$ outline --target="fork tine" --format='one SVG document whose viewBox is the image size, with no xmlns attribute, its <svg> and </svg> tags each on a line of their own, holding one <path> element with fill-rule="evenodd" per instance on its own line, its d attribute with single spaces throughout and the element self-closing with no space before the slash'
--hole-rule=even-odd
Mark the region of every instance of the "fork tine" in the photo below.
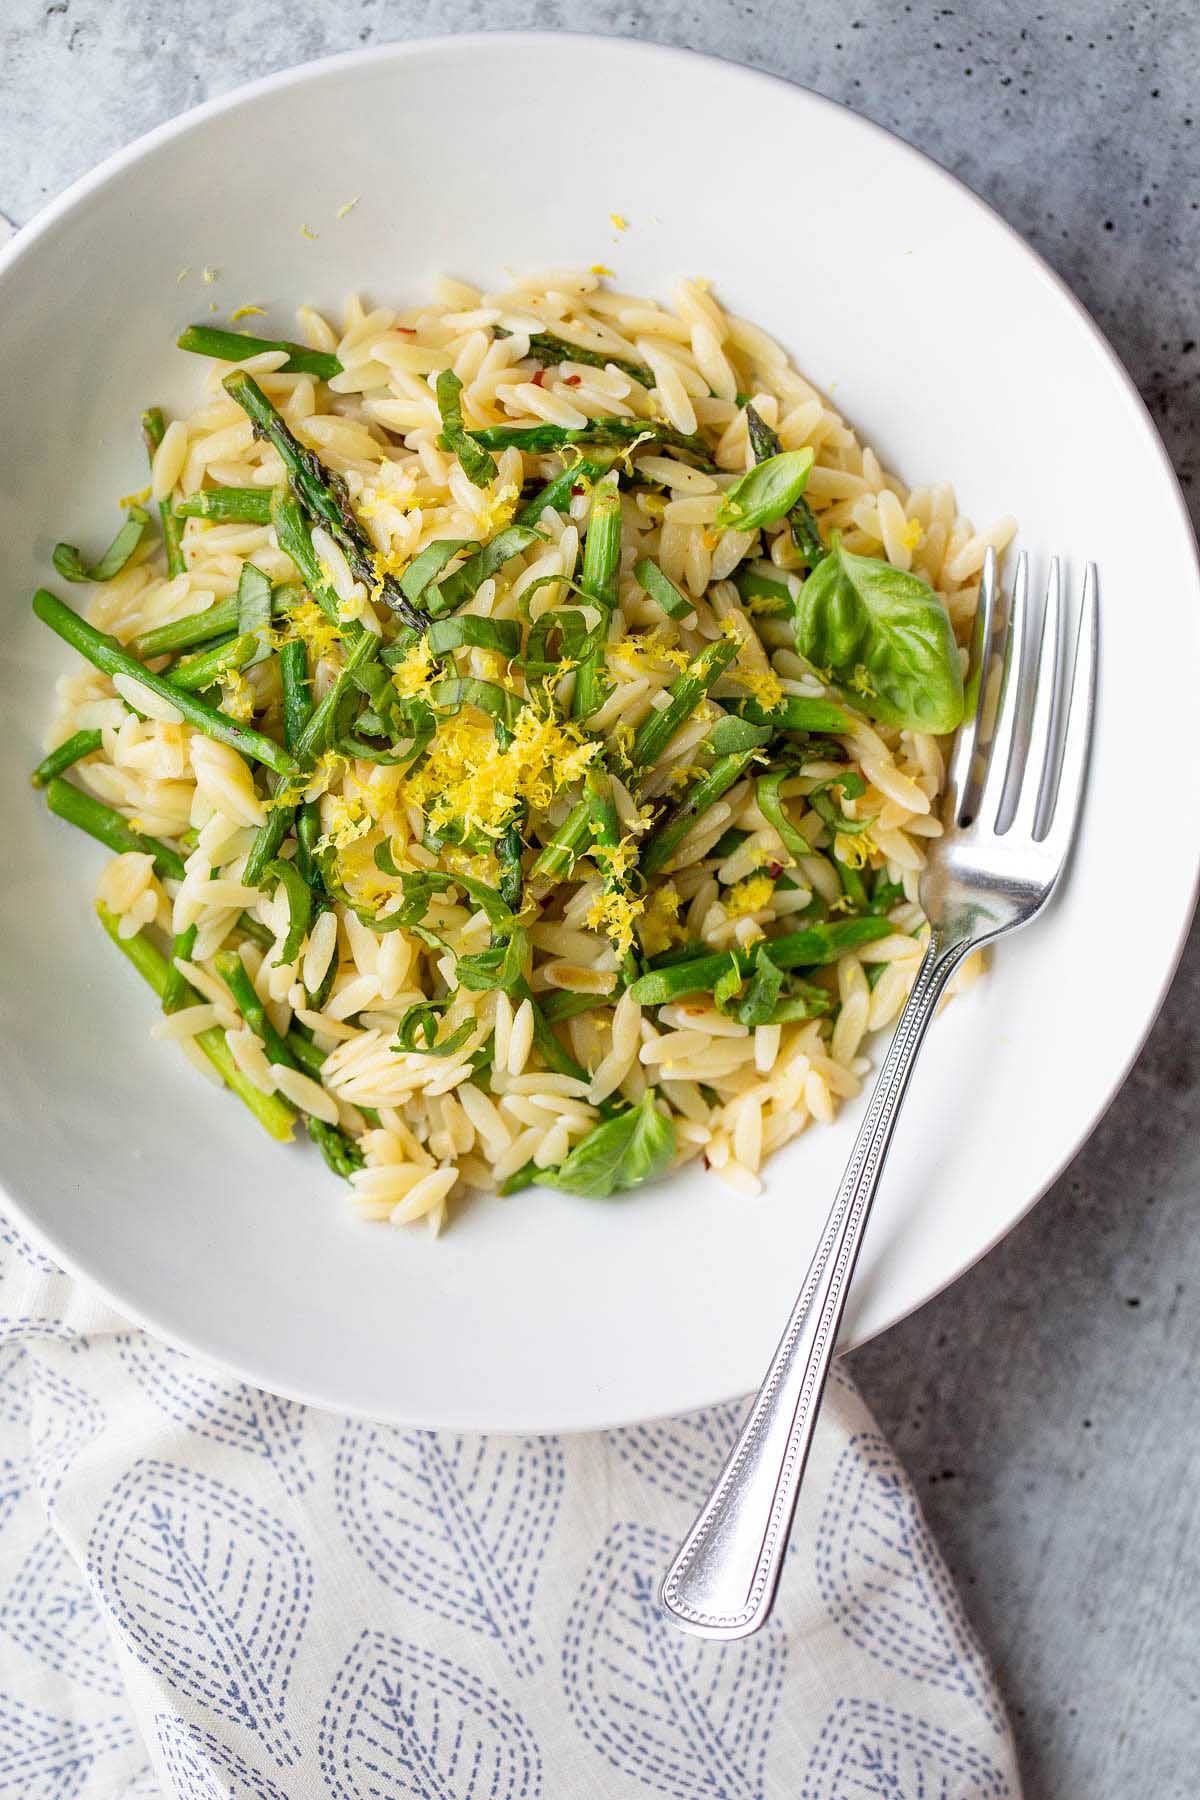
<svg viewBox="0 0 1200 1800">
<path fill-rule="evenodd" d="M 1056 863 L 1056 874 L 1061 871 L 1071 844 L 1079 814 L 1087 766 L 1094 711 L 1098 639 L 1098 581 L 1095 563 L 1088 563 L 1085 580 L 1066 725 L 1062 766 L 1043 847 Z"/>
<path fill-rule="evenodd" d="M 950 817 L 961 820 L 978 740 L 986 686 L 986 674 L 993 631 L 996 589 L 996 553 L 990 546 L 985 555 L 969 653 L 968 676 L 964 698 L 963 720 L 953 747 L 947 774 L 947 790 L 950 796 Z"/>
<path fill-rule="evenodd" d="M 1020 793 L 1011 828 L 1022 836 L 1032 839 L 1039 816 L 1039 801 L 1049 795 L 1052 776 L 1052 752 L 1060 673 L 1061 609 L 1061 583 L 1059 558 L 1051 558 L 1047 585 L 1035 687 L 1034 706 Z"/>
<path fill-rule="evenodd" d="M 1028 559 L 1023 551 L 1017 563 L 1011 603 L 1002 684 L 996 726 L 975 820 L 986 830 L 995 830 L 1002 805 L 1020 711 L 1027 619 Z"/>
</svg>

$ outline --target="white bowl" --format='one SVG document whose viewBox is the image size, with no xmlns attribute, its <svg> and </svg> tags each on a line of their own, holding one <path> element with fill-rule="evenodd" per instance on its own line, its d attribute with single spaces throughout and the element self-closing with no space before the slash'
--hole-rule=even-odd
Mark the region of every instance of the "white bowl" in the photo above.
<svg viewBox="0 0 1200 1800">
<path fill-rule="evenodd" d="M 506 268 L 611 264 L 622 287 L 662 293 L 677 272 L 703 273 L 731 306 L 774 332 L 892 465 L 912 480 L 950 478 L 977 523 L 1012 510 L 1026 545 L 1101 567 L 1103 652 L 1091 786 L 1080 848 L 1059 903 L 933 1031 L 901 1127 L 855 1288 L 847 1335 L 860 1341 L 923 1302 L 1007 1232 L 1077 1149 L 1120 1083 L 1161 1001 L 1191 912 L 1197 867 L 1199 594 L 1191 533 L 1164 452 L 1130 383 L 1090 322 L 1041 262 L 988 209 L 929 161 L 847 111 L 772 79 L 674 50 L 544 34 L 458 38 L 354 54 L 266 79 L 149 134 L 58 200 L 0 259 L 0 537 L 6 555 L 2 763 L 7 874 L 0 899 L 0 1178 L 17 1213 L 63 1263 L 100 1286 L 129 1317 L 265 1386 L 321 1405 L 432 1425 L 509 1430 L 591 1427 L 695 1407 L 753 1386 L 800 1280 L 856 1125 L 811 1130 L 771 1163 L 763 1198 L 744 1200 L 698 1169 L 618 1202 L 594 1203 L 539 1189 L 471 1205 L 441 1240 L 358 1223 L 316 1154 L 272 1145 L 240 1109 L 148 1036 L 154 1002 L 96 926 L 91 895 L 104 853 L 48 816 L 27 785 L 65 653 L 27 612 L 56 538 L 103 543 L 119 496 L 144 484 L 139 409 L 192 405 L 205 368 L 172 348 L 179 327 L 253 300 L 284 330 L 298 301 L 335 306 L 347 290 L 410 301 L 442 270 L 497 284 Z"/>
</svg>

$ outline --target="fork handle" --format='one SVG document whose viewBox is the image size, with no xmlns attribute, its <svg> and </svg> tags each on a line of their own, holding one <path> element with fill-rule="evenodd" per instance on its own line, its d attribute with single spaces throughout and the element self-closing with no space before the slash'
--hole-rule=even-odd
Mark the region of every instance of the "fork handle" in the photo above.
<svg viewBox="0 0 1200 1800">
<path fill-rule="evenodd" d="M 735 1640 L 759 1629 L 772 1608 L 819 1407 L 863 1233 L 915 1061 L 940 996 L 971 943 L 941 944 L 933 937 L 898 1025 L 800 1295 L 737 1441 L 713 1489 L 665 1577 L 659 1599 L 674 1623 L 697 1636 Z"/>
</svg>

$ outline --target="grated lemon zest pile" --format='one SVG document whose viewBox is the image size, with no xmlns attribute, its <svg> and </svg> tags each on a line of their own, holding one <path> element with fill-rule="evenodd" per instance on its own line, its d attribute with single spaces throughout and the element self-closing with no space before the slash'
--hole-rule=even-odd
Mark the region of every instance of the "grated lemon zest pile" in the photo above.
<svg viewBox="0 0 1200 1800">
<path fill-rule="evenodd" d="M 639 935 L 643 949 L 647 955 L 656 955 L 687 939 L 687 931 L 679 917 L 682 900 L 673 882 L 667 882 L 650 892 L 639 926 Z"/>
<path fill-rule="evenodd" d="M 728 918 L 742 917 L 767 906 L 770 902 L 775 886 L 774 880 L 768 875 L 756 874 L 746 878 L 730 889 L 723 897 L 723 905 Z"/>
<path fill-rule="evenodd" d="M 586 916 L 587 923 L 593 930 L 603 930 L 620 957 L 627 955 L 633 945 L 635 928 L 645 909 L 645 901 L 619 892 L 600 894 L 593 902 Z"/>
</svg>

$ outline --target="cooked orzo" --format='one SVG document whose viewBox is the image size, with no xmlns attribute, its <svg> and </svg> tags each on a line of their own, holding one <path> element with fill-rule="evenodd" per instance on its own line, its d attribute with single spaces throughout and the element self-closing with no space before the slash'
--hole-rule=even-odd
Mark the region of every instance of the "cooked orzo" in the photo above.
<svg viewBox="0 0 1200 1800">
<path fill-rule="evenodd" d="M 964 652 L 985 551 L 1008 543 L 1011 520 L 976 532 L 945 485 L 906 489 L 759 327 L 726 312 L 703 280 L 678 281 L 667 303 L 608 290 L 594 274 L 553 270 L 491 295 L 451 279 L 405 311 L 347 301 L 340 327 L 302 307 L 296 343 L 195 326 L 179 344 L 214 359 L 190 417 L 143 416 L 151 482 L 96 565 L 59 544 L 54 565 L 65 580 L 92 583 L 86 620 L 42 589 L 34 610 L 87 660 L 60 680 L 48 755 L 33 776 L 54 812 L 116 850 L 99 883 L 99 919 L 162 1001 L 155 1032 L 236 1093 L 277 1139 L 303 1122 L 365 1217 L 440 1224 L 463 1196 L 533 1182 L 603 1198 L 698 1157 L 739 1193 L 754 1193 L 765 1157 L 859 1091 L 868 1034 L 892 1023 L 913 980 L 926 936 L 917 890 L 943 777 L 943 742 L 962 712 Z"/>
</svg>

